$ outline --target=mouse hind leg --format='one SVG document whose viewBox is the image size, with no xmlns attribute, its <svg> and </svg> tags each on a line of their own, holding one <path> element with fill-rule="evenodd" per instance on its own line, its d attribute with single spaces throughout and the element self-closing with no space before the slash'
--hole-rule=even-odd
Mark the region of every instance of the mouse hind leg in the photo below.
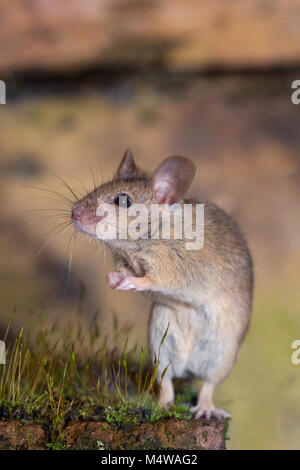
<svg viewBox="0 0 300 470">
<path fill-rule="evenodd" d="M 234 302 L 225 299 L 222 304 L 218 305 L 218 303 L 208 309 L 211 313 L 204 329 L 202 343 L 200 340 L 194 353 L 194 361 L 190 365 L 195 376 L 203 380 L 203 384 L 198 396 L 197 406 L 191 408 L 191 412 L 195 413 L 195 420 L 204 417 L 208 419 L 214 417 L 221 419 L 226 418 L 231 416 L 225 411 L 214 407 L 213 396 L 214 391 L 219 384 L 223 382 L 230 372 L 237 358 L 237 354 L 248 324 L 250 313 L 246 304 L 242 309 L 239 303 L 237 308 Z M 224 311 L 224 305 L 228 306 Z"/>
<path fill-rule="evenodd" d="M 190 411 L 195 414 L 194 418 L 197 419 L 203 417 L 207 419 L 214 417 L 220 420 L 231 416 L 224 410 L 216 408 L 214 404 L 213 397 L 214 392 L 217 386 L 222 383 L 230 372 L 236 359 L 237 348 L 233 346 L 224 356 L 224 348 L 222 345 L 218 351 L 218 343 L 220 347 L 221 340 L 219 340 L 212 349 L 215 353 L 213 362 L 202 363 L 202 373 L 194 374 L 203 380 L 203 384 L 200 390 L 196 406 L 190 408 Z"/>
<path fill-rule="evenodd" d="M 158 378 L 158 383 L 160 383 L 160 391 L 159 393 L 158 404 L 161 408 L 165 409 L 169 409 L 174 403 L 174 387 L 172 379 L 170 375 L 166 373 L 162 380 Z"/>
</svg>

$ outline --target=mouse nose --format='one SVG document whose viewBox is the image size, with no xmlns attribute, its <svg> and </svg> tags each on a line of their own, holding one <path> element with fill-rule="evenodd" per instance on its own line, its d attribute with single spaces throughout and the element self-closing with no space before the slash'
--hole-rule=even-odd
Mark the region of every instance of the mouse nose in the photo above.
<svg viewBox="0 0 300 470">
<path fill-rule="evenodd" d="M 72 211 L 72 218 L 75 222 L 76 221 L 80 220 L 82 213 L 82 209 L 79 203 L 77 203 L 73 206 Z"/>
</svg>

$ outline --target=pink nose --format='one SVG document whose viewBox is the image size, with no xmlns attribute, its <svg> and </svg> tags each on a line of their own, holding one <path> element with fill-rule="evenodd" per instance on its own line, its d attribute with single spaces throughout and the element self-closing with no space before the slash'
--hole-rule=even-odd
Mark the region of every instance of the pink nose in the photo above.
<svg viewBox="0 0 300 470">
<path fill-rule="evenodd" d="M 82 214 L 82 210 L 79 204 L 75 204 L 72 209 L 72 219 L 76 221 L 80 220 Z"/>
</svg>

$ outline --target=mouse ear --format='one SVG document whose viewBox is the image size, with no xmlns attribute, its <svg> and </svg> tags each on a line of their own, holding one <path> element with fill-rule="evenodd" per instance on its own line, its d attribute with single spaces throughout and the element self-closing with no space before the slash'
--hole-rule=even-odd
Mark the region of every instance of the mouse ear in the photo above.
<svg viewBox="0 0 300 470">
<path fill-rule="evenodd" d="M 138 168 L 135 163 L 132 153 L 130 149 L 127 149 L 122 159 L 116 174 L 116 176 L 123 179 L 137 176 L 139 172 Z"/>
<path fill-rule="evenodd" d="M 180 156 L 171 156 L 162 162 L 155 171 L 152 177 L 152 185 L 156 198 L 157 203 L 161 204 L 165 203 L 170 205 L 184 198 L 196 174 L 196 168 L 193 162 L 187 158 Z"/>
</svg>

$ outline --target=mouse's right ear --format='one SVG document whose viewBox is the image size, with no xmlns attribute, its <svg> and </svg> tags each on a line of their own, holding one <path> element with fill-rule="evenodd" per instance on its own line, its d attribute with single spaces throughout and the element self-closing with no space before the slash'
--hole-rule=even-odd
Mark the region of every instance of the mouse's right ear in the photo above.
<svg viewBox="0 0 300 470">
<path fill-rule="evenodd" d="M 188 158 L 180 156 L 171 156 L 162 162 L 155 171 L 152 177 L 152 187 L 155 194 L 155 198 L 157 203 L 161 204 L 165 203 L 170 205 L 184 198 L 196 174 L 196 168 L 193 162 Z"/>
<path fill-rule="evenodd" d="M 122 159 L 116 174 L 116 177 L 119 178 L 124 179 L 138 176 L 139 170 L 135 163 L 132 153 L 130 149 L 127 149 Z"/>
</svg>

